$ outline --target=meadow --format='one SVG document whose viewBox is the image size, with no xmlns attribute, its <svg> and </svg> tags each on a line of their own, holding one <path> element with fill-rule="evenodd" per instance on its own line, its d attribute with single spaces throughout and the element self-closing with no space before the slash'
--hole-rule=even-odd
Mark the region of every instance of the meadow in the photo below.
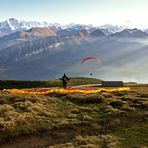
<svg viewBox="0 0 148 148">
<path fill-rule="evenodd" d="M 148 89 L 147 85 L 136 85 L 138 84 L 130 86 L 130 91 L 121 91 L 111 92 L 103 91 L 96 93 L 87 94 L 81 93 L 67 93 L 63 94 L 59 93 L 53 93 L 44 95 L 28 94 L 18 94 L 1 91 L 0 94 L 0 147 L 3 148 L 121 148 L 146 148 L 148 144 L 147 136 L 148 137 Z M 112 87 L 107 89 L 113 89 Z"/>
</svg>

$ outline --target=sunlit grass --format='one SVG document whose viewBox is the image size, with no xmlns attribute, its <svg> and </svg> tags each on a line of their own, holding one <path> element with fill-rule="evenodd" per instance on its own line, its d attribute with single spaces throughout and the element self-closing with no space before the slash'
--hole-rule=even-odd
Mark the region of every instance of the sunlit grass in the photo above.
<svg viewBox="0 0 148 148">
<path fill-rule="evenodd" d="M 139 88 L 135 88 L 131 88 L 130 91 L 115 91 L 102 91 L 95 93 L 90 93 L 86 94 L 81 92 L 69 93 L 59 93 L 57 90 L 53 93 L 49 93 L 45 95 L 41 94 L 21 94 L 13 93 L 6 91 L 0 93 L 0 142 L 4 140 L 5 141 L 14 137 L 18 137 L 24 135 L 36 135 L 45 133 L 49 131 L 50 132 L 55 129 L 60 131 L 64 126 L 64 129 L 61 134 L 69 135 L 69 134 L 73 135 L 73 132 L 76 132 L 74 137 L 70 139 L 66 137 L 68 140 L 61 144 L 56 143 L 52 144 L 53 148 L 62 147 L 79 147 L 77 146 L 86 147 L 115 147 L 126 146 L 129 144 L 126 141 L 132 133 L 132 129 L 139 135 L 134 137 L 134 142 L 131 139 L 130 146 L 146 146 L 146 139 L 140 142 L 134 143 L 138 136 L 145 136 L 147 133 L 147 131 L 141 131 L 141 135 L 136 129 L 140 126 L 138 123 L 140 120 L 141 124 L 145 128 L 146 121 L 147 123 L 146 112 L 148 107 L 147 98 L 146 87 L 137 89 Z M 129 125 L 130 129 L 127 128 L 128 134 L 125 133 L 120 135 L 120 131 L 126 129 L 125 125 Z M 71 133 L 68 131 L 66 134 L 66 129 L 71 129 Z M 46 145 L 46 147 L 52 147 L 47 145 Z M 20 91 L 26 91 L 25 89 Z M 78 132 L 82 130 L 84 132 Z"/>
</svg>

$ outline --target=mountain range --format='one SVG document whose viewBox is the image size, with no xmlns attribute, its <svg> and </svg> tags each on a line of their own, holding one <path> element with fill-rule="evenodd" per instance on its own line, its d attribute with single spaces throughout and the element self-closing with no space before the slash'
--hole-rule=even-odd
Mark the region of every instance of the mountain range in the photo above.
<svg viewBox="0 0 148 148">
<path fill-rule="evenodd" d="M 20 21 L 16 19 L 12 18 L 0 23 L 0 79 L 42 80 L 57 78 L 64 73 L 66 73 L 71 76 L 91 76 L 88 74 L 92 73 L 94 77 L 106 80 L 115 80 L 134 81 L 143 82 L 148 81 L 147 75 L 148 71 L 148 65 L 147 67 L 148 59 L 147 57 L 148 53 L 148 37 L 147 30 L 141 30 L 136 28 L 130 29 L 124 26 L 118 26 L 106 25 L 95 27 L 91 25 L 71 24 L 63 26 L 59 24 L 54 24 L 45 22 L 25 21 Z M 101 63 L 94 60 L 87 61 L 83 64 L 79 63 L 83 58 L 89 56 L 97 56 L 101 58 Z"/>
<path fill-rule="evenodd" d="M 75 31 L 84 30 L 82 29 L 90 30 L 96 28 L 103 29 L 107 30 L 112 33 L 118 32 L 128 28 L 127 26 L 123 26 L 107 24 L 101 26 L 95 27 L 92 26 L 94 25 L 86 25 L 76 24 L 72 23 L 67 25 L 61 25 L 57 23 L 40 22 L 34 21 L 30 21 L 18 20 L 14 18 L 11 18 L 5 21 L 1 22 L 0 23 L 0 36 L 2 36 L 18 31 L 24 31 L 28 30 L 32 28 L 38 27 L 45 28 L 51 28 L 55 30 L 64 30 L 71 31 L 71 30 Z M 147 28 L 145 31 L 147 32 Z"/>
</svg>

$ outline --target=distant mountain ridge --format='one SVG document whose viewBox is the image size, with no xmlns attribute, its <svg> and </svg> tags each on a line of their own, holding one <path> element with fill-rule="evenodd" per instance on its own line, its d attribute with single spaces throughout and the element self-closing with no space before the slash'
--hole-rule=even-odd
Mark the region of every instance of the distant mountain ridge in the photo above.
<svg viewBox="0 0 148 148">
<path fill-rule="evenodd" d="M 147 37 L 148 35 L 147 33 L 137 29 L 138 28 L 133 28 L 135 29 L 125 29 L 120 32 L 118 32 L 114 34 L 113 35 L 113 36 L 120 37 L 137 37 L 135 38 L 140 37 Z"/>
<path fill-rule="evenodd" d="M 32 28 L 51 28 L 57 31 L 58 29 L 58 34 L 60 35 L 64 35 L 65 32 L 70 35 L 72 32 L 76 32 L 75 33 L 80 31 L 83 30 L 94 31 L 92 30 L 98 29 L 107 30 L 109 32 L 114 34 L 114 33 L 123 31 L 125 29 L 130 29 L 126 26 L 123 26 L 107 24 L 100 26 L 95 27 L 92 25 L 88 25 L 76 24 L 72 23 L 67 25 L 61 25 L 57 23 L 40 22 L 36 21 L 30 21 L 18 20 L 14 18 L 11 18 L 5 21 L 1 22 L 0 23 L 0 36 L 6 35 L 9 34 L 20 31 L 24 31 L 28 30 Z M 147 29 L 146 29 L 143 31 L 147 32 Z"/>
</svg>

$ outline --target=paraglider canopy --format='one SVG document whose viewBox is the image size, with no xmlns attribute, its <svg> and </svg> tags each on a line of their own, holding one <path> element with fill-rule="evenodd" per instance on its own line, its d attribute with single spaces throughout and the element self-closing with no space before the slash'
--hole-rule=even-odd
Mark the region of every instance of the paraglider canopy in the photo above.
<svg viewBox="0 0 148 148">
<path fill-rule="evenodd" d="M 90 60 L 95 60 L 99 62 L 102 60 L 98 57 L 93 56 L 89 56 L 87 57 L 86 57 L 80 61 L 81 63 L 82 64 L 87 61 Z"/>
</svg>

